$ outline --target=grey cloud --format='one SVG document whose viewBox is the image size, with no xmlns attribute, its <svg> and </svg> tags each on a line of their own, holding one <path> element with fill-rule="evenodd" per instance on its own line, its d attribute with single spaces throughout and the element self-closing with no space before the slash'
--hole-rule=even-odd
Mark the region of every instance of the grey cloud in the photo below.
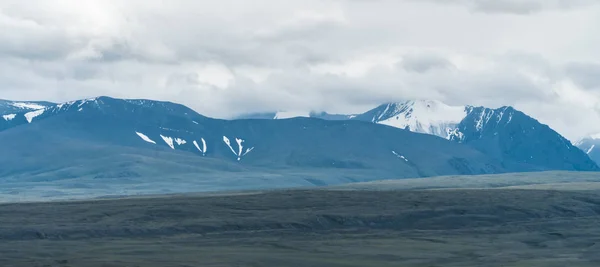
<svg viewBox="0 0 600 267">
<path fill-rule="evenodd" d="M 524 15 L 536 13 L 548 10 L 565 10 L 584 7 L 592 5 L 598 4 L 598 1 L 592 0 L 425 0 L 427 1 L 442 4 L 450 4 L 461 5 L 478 12 L 491 13 L 500 13 Z"/>
<path fill-rule="evenodd" d="M 600 90 L 600 64 L 590 63 L 576 62 L 566 64 L 565 69 L 566 74 L 576 83 L 581 86 L 587 89 L 591 89 Z"/>
<path fill-rule="evenodd" d="M 422 73 L 432 70 L 438 69 L 447 70 L 455 69 L 455 67 L 450 61 L 445 58 L 438 55 L 432 54 L 410 54 L 404 56 L 398 64 L 403 68 L 408 71 Z"/>
<path fill-rule="evenodd" d="M 521 1 L 503 0 L 482 0 L 480 1 L 476 1 L 471 4 L 473 8 L 479 11 L 493 13 L 505 13 L 524 14 L 528 14 L 541 11 L 545 8 L 543 2 L 537 1 L 527 1 L 519 0 Z"/>
<path fill-rule="evenodd" d="M 340 110 L 347 109 L 352 112 L 365 111 L 358 109 L 349 110 L 353 106 L 363 107 L 376 105 L 380 103 L 405 99 L 438 99 L 452 104 L 461 105 L 469 104 L 494 106 L 513 105 L 526 101 L 547 101 L 557 97 L 546 87 L 550 84 L 537 84 L 527 77 L 515 71 L 509 66 L 503 66 L 484 72 L 473 72 L 447 68 L 440 68 L 436 71 L 416 73 L 412 70 L 401 68 L 375 68 L 361 77 L 348 77 L 336 75 L 311 73 L 304 70 L 290 69 L 281 74 L 273 75 L 265 81 L 259 84 L 247 80 L 242 83 L 235 82 L 233 86 L 221 91 L 226 102 L 225 106 L 245 107 L 250 110 L 269 111 L 287 109 L 312 110 Z M 243 92 L 242 96 L 234 95 Z"/>
</svg>

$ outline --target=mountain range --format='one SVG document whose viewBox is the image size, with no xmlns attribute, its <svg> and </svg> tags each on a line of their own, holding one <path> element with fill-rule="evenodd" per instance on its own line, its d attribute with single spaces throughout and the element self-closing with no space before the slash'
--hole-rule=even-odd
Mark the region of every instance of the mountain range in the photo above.
<svg viewBox="0 0 600 267">
<path fill-rule="evenodd" d="M 232 120 L 215 119 L 204 116 L 185 106 L 173 103 L 147 100 L 131 100 L 100 97 L 59 104 L 43 102 L 18 102 L 2 101 L 0 125 L 0 194 L 67 194 L 103 195 L 248 189 L 300 186 L 316 186 L 375 180 L 462 174 L 477 174 L 553 170 L 598 171 L 598 167 L 585 153 L 547 126 L 510 107 L 491 109 L 480 107 L 451 107 L 437 101 L 411 101 L 383 105 L 363 114 L 349 115 L 333 115 L 325 113 L 276 113 L 261 117 L 256 115 Z"/>
<path fill-rule="evenodd" d="M 517 171 L 533 169 L 543 170 L 552 169 L 583 170 L 595 170 L 596 163 L 585 157 L 581 150 L 572 145 L 571 142 L 549 127 L 529 116 L 511 107 L 506 106 L 495 109 L 471 106 L 449 106 L 439 101 L 425 100 L 411 100 L 403 102 L 383 104 L 362 114 L 342 115 L 335 115 L 334 120 L 343 119 L 371 122 L 420 133 L 435 135 L 451 141 L 466 144 L 502 162 L 504 167 Z M 329 113 L 309 113 L 306 117 L 328 119 Z M 600 157 L 592 157 L 596 160 L 600 163 Z M 266 116 L 277 120 L 277 116 Z"/>
</svg>

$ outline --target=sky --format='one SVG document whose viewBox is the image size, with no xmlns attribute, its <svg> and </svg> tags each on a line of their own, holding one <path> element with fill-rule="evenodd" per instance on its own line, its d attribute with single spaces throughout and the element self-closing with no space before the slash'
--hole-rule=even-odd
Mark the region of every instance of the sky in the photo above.
<svg viewBox="0 0 600 267">
<path fill-rule="evenodd" d="M 600 1 L 592 0 L 234 0 L 207 1 L 203 0 L 28 0 L 0 0 L 0 99 L 45 100 L 60 102 L 103 95 L 124 98 L 141 98 L 171 101 L 184 104 L 207 116 L 226 118 L 249 112 L 288 111 L 326 111 L 336 113 L 363 112 L 379 104 L 412 99 L 434 99 L 453 105 L 482 105 L 494 108 L 511 105 L 550 126 L 571 140 L 600 131 Z"/>
</svg>

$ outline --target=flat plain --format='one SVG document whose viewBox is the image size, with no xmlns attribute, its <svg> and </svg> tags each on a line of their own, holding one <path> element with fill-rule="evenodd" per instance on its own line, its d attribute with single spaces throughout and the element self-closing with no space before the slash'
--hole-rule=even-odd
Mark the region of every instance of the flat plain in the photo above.
<svg viewBox="0 0 600 267">
<path fill-rule="evenodd" d="M 0 204 L 0 266 L 209 266 L 599 266 L 600 256 L 600 193 L 593 191 L 498 189 L 400 190 L 377 191 L 368 190 L 283 190 L 226 195 L 182 195 L 78 201 Z"/>
</svg>

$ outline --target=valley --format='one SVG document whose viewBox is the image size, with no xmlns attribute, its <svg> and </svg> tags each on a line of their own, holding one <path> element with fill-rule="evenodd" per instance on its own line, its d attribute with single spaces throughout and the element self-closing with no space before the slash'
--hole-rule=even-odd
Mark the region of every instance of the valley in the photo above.
<svg viewBox="0 0 600 267">
<path fill-rule="evenodd" d="M 283 190 L 236 193 L 170 195 L 104 200 L 0 204 L 0 219 L 3 223 L 0 233 L 0 265 L 8 266 L 202 266 L 546 266 L 595 266 L 600 259 L 597 253 L 600 236 L 600 192 L 592 190 L 454 189 L 432 190 L 404 190 L 340 189 L 332 190 L 324 188 L 319 190 Z"/>
</svg>

